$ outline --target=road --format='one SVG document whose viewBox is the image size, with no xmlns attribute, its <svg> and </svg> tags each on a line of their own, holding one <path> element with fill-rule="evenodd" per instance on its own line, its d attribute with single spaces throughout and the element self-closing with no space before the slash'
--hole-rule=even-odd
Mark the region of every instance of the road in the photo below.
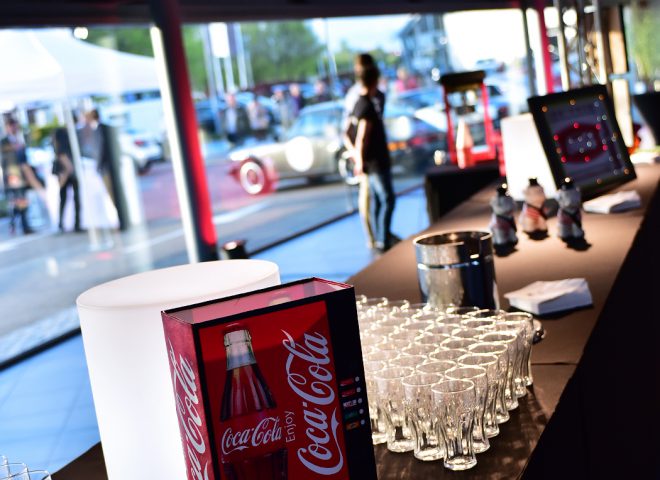
<svg viewBox="0 0 660 480">
<path fill-rule="evenodd" d="M 137 272 L 186 263 L 187 259 L 171 165 L 166 163 L 154 166 L 148 174 L 139 177 L 138 184 L 147 221 L 144 227 L 127 232 L 105 232 L 99 245 L 92 246 L 87 234 L 57 234 L 47 229 L 30 236 L 9 236 L 6 219 L 0 219 L 0 306 L 5 314 L 0 324 L 0 335 L 49 317 L 57 316 L 74 305 L 76 296 L 94 285 Z M 283 182 L 274 193 L 255 197 L 245 194 L 227 173 L 228 165 L 218 160 L 210 160 L 207 166 L 207 175 L 219 245 L 229 240 L 244 239 L 249 252 L 354 209 L 356 205 L 356 189 L 350 189 L 337 178 L 321 184 L 311 185 L 304 180 Z M 398 191 L 419 183 L 421 178 L 397 177 L 394 182 Z"/>
</svg>

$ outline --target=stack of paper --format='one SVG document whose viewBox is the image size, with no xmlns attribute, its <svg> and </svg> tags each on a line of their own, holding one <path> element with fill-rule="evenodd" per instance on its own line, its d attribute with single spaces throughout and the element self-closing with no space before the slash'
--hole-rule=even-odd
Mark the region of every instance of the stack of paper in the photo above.
<svg viewBox="0 0 660 480">
<path fill-rule="evenodd" d="M 593 213 L 611 213 L 620 212 L 631 209 L 638 208 L 641 206 L 641 200 L 639 194 L 634 190 L 632 191 L 623 191 L 608 195 L 604 195 L 583 203 L 583 207 L 585 211 Z"/>
<path fill-rule="evenodd" d="M 511 306 L 538 315 L 542 315 L 555 312 L 591 305 L 592 299 L 588 284 L 584 278 L 574 278 L 556 281 L 541 281 L 535 282 L 519 290 L 507 293 L 503 296 L 508 299 Z"/>
</svg>

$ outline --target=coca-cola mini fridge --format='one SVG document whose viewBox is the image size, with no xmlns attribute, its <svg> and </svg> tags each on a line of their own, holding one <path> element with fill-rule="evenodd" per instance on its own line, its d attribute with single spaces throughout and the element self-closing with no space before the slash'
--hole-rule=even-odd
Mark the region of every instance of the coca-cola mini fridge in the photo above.
<svg viewBox="0 0 660 480">
<path fill-rule="evenodd" d="M 189 480 L 252 480 L 377 479 L 371 436 L 354 292 L 352 286 L 316 278 L 312 278 L 266 289 L 166 311 L 162 315 L 183 446 Z"/>
</svg>

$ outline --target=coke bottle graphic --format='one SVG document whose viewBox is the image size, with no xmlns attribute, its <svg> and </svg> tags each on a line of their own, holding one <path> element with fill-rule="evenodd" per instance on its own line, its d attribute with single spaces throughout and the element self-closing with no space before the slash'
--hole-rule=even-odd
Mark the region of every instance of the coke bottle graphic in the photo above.
<svg viewBox="0 0 660 480">
<path fill-rule="evenodd" d="M 246 328 L 226 332 L 224 338 L 227 360 L 227 372 L 221 408 L 220 460 L 224 476 L 227 480 L 287 480 L 287 452 L 282 432 L 283 428 L 276 408 L 276 404 L 257 363 L 253 352 L 250 333 Z"/>
</svg>

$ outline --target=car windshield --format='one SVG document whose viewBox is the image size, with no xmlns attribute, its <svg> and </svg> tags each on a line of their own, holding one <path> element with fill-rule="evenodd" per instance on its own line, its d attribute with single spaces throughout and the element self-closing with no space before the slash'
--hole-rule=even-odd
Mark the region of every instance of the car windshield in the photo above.
<svg viewBox="0 0 660 480">
<path fill-rule="evenodd" d="M 321 137 L 330 134 L 337 134 L 341 117 L 341 111 L 340 107 L 331 107 L 327 108 L 316 108 L 309 110 L 303 110 L 301 114 L 288 132 L 287 137 L 292 138 L 297 136 L 314 137 Z"/>
</svg>

